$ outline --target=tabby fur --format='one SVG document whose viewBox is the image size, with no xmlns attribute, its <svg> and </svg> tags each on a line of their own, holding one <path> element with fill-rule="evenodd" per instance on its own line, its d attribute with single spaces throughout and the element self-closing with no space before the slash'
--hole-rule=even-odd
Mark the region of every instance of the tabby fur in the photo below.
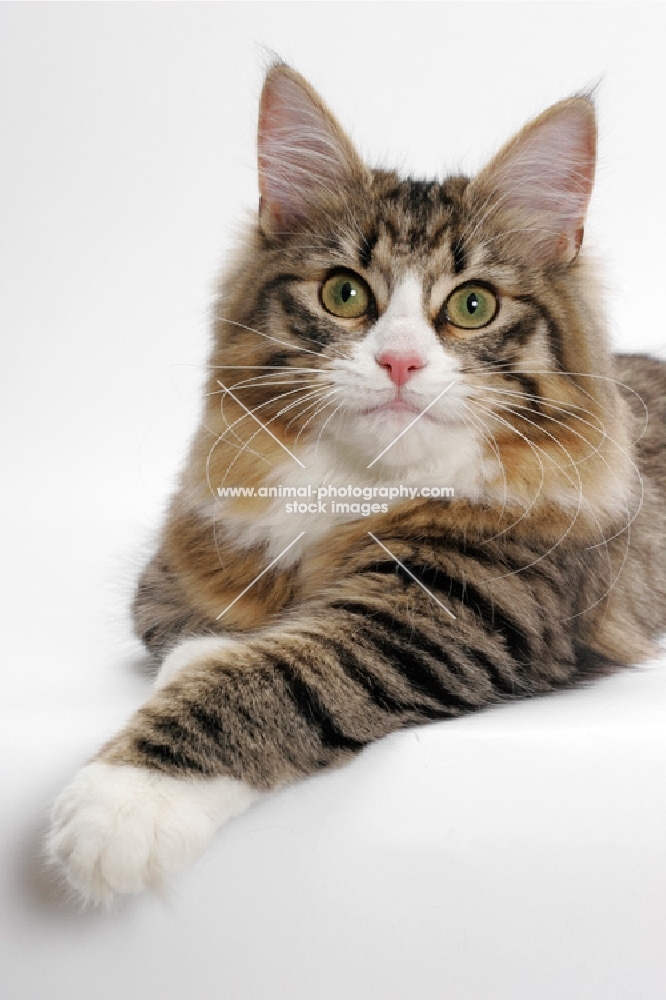
<svg viewBox="0 0 666 1000">
<path fill-rule="evenodd" d="M 259 117 L 261 209 L 224 281 L 217 304 L 204 412 L 153 558 L 141 576 L 134 604 L 136 630 L 158 662 L 176 663 L 124 729 L 99 752 L 96 763 L 198 782 L 230 777 L 262 793 L 353 757 L 370 743 L 396 730 L 571 685 L 595 673 L 650 657 L 666 624 L 665 493 L 666 364 L 648 357 L 610 354 L 595 267 L 581 247 L 582 222 L 594 172 L 594 109 L 587 97 L 574 97 L 550 109 L 510 142 L 478 176 L 425 182 L 366 167 L 318 96 L 298 74 L 280 63 L 268 73 Z M 455 363 L 467 396 L 443 397 L 441 467 L 464 484 L 452 500 L 408 499 L 367 517 L 294 518 L 285 528 L 274 499 L 217 498 L 217 485 L 319 481 L 423 481 L 435 458 L 417 464 L 423 439 L 416 437 L 368 471 L 365 444 L 345 440 L 346 425 L 326 402 L 332 374 L 390 306 L 394 294 L 407 280 L 419 283 L 424 319 Z M 448 325 L 444 304 L 451 288 L 473 278 L 502 291 L 499 319 L 474 334 Z M 361 319 L 340 321 L 322 310 L 316 290 L 335 268 L 350 268 L 373 288 L 374 306 Z M 568 188 L 551 202 L 528 190 L 554 170 L 543 139 L 555 120 L 573 121 L 583 139 L 557 155 L 573 158 Z M 82 892 L 94 898 L 125 889 L 120 879 L 75 873 L 73 832 L 63 849 L 63 816 L 55 821 L 51 848 Z M 463 434 L 480 473 L 469 478 L 456 457 L 456 433 Z M 306 533 L 273 568 L 256 579 L 299 531 Z M 160 875 L 158 862 L 137 886 Z M 308 466 L 303 472 L 279 442 Z M 326 443 L 328 465 L 317 457 Z"/>
</svg>

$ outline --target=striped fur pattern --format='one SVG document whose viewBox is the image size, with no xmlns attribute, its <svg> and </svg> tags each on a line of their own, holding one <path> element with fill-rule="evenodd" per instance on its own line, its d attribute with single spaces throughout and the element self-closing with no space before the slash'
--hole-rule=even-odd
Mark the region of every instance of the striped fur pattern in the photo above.
<svg viewBox="0 0 666 1000">
<path fill-rule="evenodd" d="M 580 242 L 596 156 L 594 110 L 587 97 L 565 100 L 529 124 L 476 176 L 425 182 L 366 167 L 319 97 L 292 69 L 276 64 L 268 74 L 262 98 L 259 135 L 260 211 L 222 286 L 217 306 L 204 415 L 163 528 L 158 551 L 141 577 L 134 605 L 137 632 L 162 665 L 155 693 L 66 790 L 56 808 L 48 849 L 85 899 L 101 900 L 151 884 L 191 860 L 216 826 L 267 791 L 352 758 L 369 743 L 399 729 L 574 684 L 592 674 L 650 656 L 666 621 L 664 417 L 666 406 L 665 364 L 646 357 L 612 355 L 607 345 L 601 293 Z M 371 516 L 285 517 L 283 500 L 216 496 L 217 485 L 260 487 L 284 482 L 440 483 L 450 476 L 454 500 L 404 499 Z M 360 277 L 369 292 L 368 308 L 356 319 L 332 315 L 322 306 L 321 285 L 340 269 Z M 496 316 L 480 330 L 453 325 L 448 304 L 454 290 L 473 283 L 491 290 L 499 304 Z M 416 351 L 415 373 L 399 387 L 380 359 Z M 369 469 L 370 461 L 427 405 L 429 411 Z M 164 848 L 164 823 L 184 842 L 181 854 Z M 139 785 L 145 789 L 141 816 L 126 807 Z"/>
</svg>

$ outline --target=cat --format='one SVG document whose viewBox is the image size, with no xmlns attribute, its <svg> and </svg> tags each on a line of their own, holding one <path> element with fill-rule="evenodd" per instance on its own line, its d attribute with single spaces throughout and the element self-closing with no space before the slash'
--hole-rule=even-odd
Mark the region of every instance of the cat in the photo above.
<svg viewBox="0 0 666 1000">
<path fill-rule="evenodd" d="M 61 793 L 53 809 L 47 852 L 83 900 L 98 903 L 160 883 L 199 855 L 220 825 L 277 787 L 351 759 L 369 743 L 402 728 L 573 685 L 594 674 L 650 657 L 666 624 L 665 509 L 666 363 L 644 356 L 612 356 L 606 338 L 603 295 L 581 244 L 597 156 L 595 110 L 587 95 L 562 100 L 525 126 L 476 176 L 423 182 L 367 167 L 319 96 L 296 71 L 278 62 L 266 73 L 258 129 L 259 210 L 220 289 L 203 414 L 161 534 L 158 550 L 140 577 L 134 605 L 136 631 L 160 664 L 153 695 Z M 347 503 L 303 497 L 312 486 L 317 494 L 336 484 Z"/>
</svg>

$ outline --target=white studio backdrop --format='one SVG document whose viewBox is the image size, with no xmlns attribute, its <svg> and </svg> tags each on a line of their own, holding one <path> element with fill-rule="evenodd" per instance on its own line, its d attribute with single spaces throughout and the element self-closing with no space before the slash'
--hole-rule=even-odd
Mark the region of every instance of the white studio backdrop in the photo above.
<svg viewBox="0 0 666 1000">
<path fill-rule="evenodd" d="M 126 611 L 133 583 L 196 422 L 215 282 L 241 222 L 256 208 L 255 129 L 262 74 L 273 53 L 295 66 L 317 88 L 369 162 L 426 177 L 476 169 L 524 122 L 560 98 L 596 84 L 600 126 L 599 166 L 585 240 L 602 262 L 611 336 L 618 349 L 666 353 L 663 289 L 666 206 L 663 183 L 666 7 L 663 3 L 156 3 L 1 3 L 0 12 L 0 328 L 2 338 L 3 602 L 7 653 L 0 736 L 4 793 L 0 968 L 13 998 L 228 996 L 244 1000 L 340 996 L 369 1000 L 376 997 L 655 998 L 666 996 L 666 966 L 656 942 L 663 941 L 665 871 L 649 868 L 666 829 L 660 728 L 666 706 L 663 670 L 623 676 L 584 692 L 471 720 L 449 737 L 440 728 L 375 748 L 355 769 L 290 791 L 249 827 L 217 844 L 167 907 L 144 901 L 114 917 L 79 917 L 60 903 L 39 870 L 38 844 L 45 811 L 61 785 L 147 694 Z M 458 873 L 440 894 L 427 873 L 438 870 L 436 827 L 442 819 L 459 849 Z M 327 827 L 326 803 L 335 804 L 338 851 L 303 864 L 301 845 Z M 616 830 L 617 842 L 599 855 L 592 835 L 576 847 L 577 816 L 590 811 L 590 827 Z M 596 814 L 588 802 L 577 762 L 583 758 L 603 798 Z M 429 804 L 428 775 L 446 787 L 453 816 Z M 374 793 L 376 814 L 396 831 L 384 841 L 359 803 Z M 465 740 L 490 739 L 494 763 L 489 770 Z M 554 759 L 548 740 L 562 733 L 567 750 Z M 344 891 L 350 878 L 366 893 L 351 903 Z M 411 853 L 404 848 L 421 821 L 426 832 Z M 356 911 L 364 916 L 353 939 L 345 932 Z M 490 829 L 501 845 L 496 858 L 484 837 Z M 521 856 L 518 827 L 534 838 Z M 660 761 L 661 789 L 650 781 Z M 394 775 L 399 797 L 389 809 Z M 541 909 L 532 882 L 549 902 Z M 586 725 L 602 742 L 585 741 Z"/>
</svg>

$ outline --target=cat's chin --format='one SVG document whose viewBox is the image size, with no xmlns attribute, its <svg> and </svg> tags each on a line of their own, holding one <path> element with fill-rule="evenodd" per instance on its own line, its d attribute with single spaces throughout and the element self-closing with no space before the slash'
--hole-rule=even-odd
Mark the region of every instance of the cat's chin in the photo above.
<svg viewBox="0 0 666 1000">
<path fill-rule="evenodd" d="M 418 426 L 422 435 L 436 433 L 438 428 L 444 427 L 445 423 L 409 403 L 402 401 L 394 401 L 390 403 L 355 411 L 349 414 L 357 428 L 357 432 L 365 434 L 374 442 L 387 444 L 396 435 L 402 432 L 411 424 L 415 424 L 415 431 Z M 412 433 L 410 429 L 410 438 Z"/>
<path fill-rule="evenodd" d="M 405 401 L 395 401 L 355 412 L 351 416 L 358 433 L 364 434 L 377 445 L 385 446 L 398 434 L 411 427 L 406 435 L 414 450 L 425 447 L 428 451 L 432 445 L 439 452 L 441 445 L 439 439 L 442 434 L 455 433 L 465 429 L 465 425 L 456 419 L 454 415 L 431 414 Z"/>
<path fill-rule="evenodd" d="M 436 418 L 413 409 L 389 409 L 378 407 L 367 411 L 346 414 L 343 420 L 332 431 L 335 441 L 333 445 L 339 461 L 345 464 L 349 473 L 355 467 L 361 475 L 369 469 L 378 477 L 403 478 L 420 482 L 429 474 L 443 475 L 446 485 L 455 486 L 477 480 L 480 457 L 479 445 L 469 428 L 453 419 L 443 421 L 440 415 Z"/>
</svg>

